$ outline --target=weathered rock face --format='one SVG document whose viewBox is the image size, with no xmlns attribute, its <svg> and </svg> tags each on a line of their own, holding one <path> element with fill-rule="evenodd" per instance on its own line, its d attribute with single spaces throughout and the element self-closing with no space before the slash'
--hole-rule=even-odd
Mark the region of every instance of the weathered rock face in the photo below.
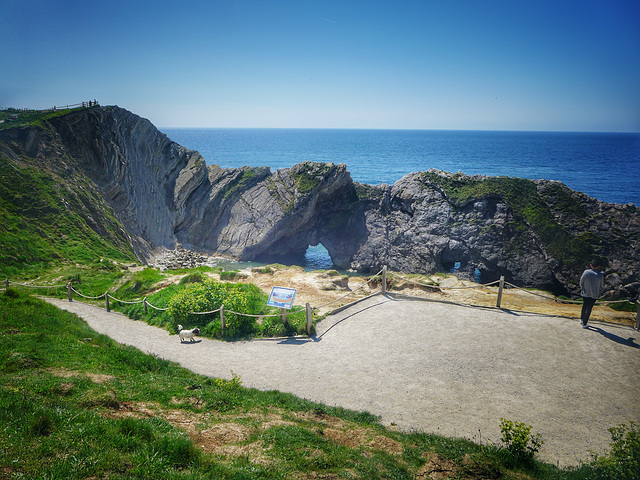
<svg viewBox="0 0 640 480">
<path fill-rule="evenodd" d="M 195 251 L 224 254 L 244 261 L 304 254 L 309 245 L 324 244 L 337 267 L 371 272 L 386 265 L 392 270 L 420 273 L 448 271 L 458 262 L 462 273 L 472 277 L 479 270 L 483 281 L 495 280 L 501 275 L 518 284 L 575 293 L 580 273 L 593 255 L 609 258 L 608 279 L 612 295 L 633 296 L 640 290 L 638 243 L 640 238 L 640 210 L 632 205 L 615 205 L 597 201 L 556 182 L 449 174 L 435 171 L 413 173 L 390 185 L 371 186 L 354 183 L 344 165 L 304 163 L 272 173 L 268 167 L 229 169 L 206 165 L 200 155 L 171 141 L 146 120 L 118 107 L 95 107 L 53 119 L 49 130 L 26 129 L 4 132 L 0 141 L 54 169 L 81 169 L 93 181 L 129 233 L 136 252 L 143 261 L 149 259 L 153 249 L 160 247 L 172 249 L 178 244 Z"/>
</svg>

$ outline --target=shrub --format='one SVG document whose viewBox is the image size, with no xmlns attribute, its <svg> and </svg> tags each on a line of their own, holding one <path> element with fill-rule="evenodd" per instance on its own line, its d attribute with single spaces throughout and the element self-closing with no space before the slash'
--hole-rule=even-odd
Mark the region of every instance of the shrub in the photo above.
<svg viewBox="0 0 640 480">
<path fill-rule="evenodd" d="M 624 424 L 609 429 L 612 438 L 611 449 L 608 455 L 600 456 L 595 455 L 591 464 L 599 474 L 599 478 L 615 480 L 632 480 L 637 479 L 640 471 L 640 430 L 634 422 L 630 422 L 628 426 Z"/>
<path fill-rule="evenodd" d="M 256 267 L 252 268 L 251 272 L 255 274 L 271 274 L 275 273 L 275 271 L 271 266 L 267 265 L 267 266 L 260 267 Z"/>
<path fill-rule="evenodd" d="M 220 336 L 220 316 L 219 312 L 204 314 L 197 313 L 217 311 L 223 304 L 225 307 L 226 337 L 240 337 L 249 335 L 255 331 L 256 325 L 255 318 L 244 315 L 239 315 L 230 311 L 245 314 L 258 315 L 265 312 L 267 298 L 256 285 L 246 284 L 235 284 L 212 281 L 212 280 L 188 285 L 171 298 L 168 311 L 172 318 L 174 331 L 178 329 L 176 325 L 181 324 L 187 328 L 200 327 L 204 335 Z"/>
<path fill-rule="evenodd" d="M 544 443 L 539 434 L 531 435 L 532 426 L 522 423 L 516 422 L 501 418 L 500 429 L 502 433 L 502 442 L 506 445 L 506 449 L 516 461 L 531 461 L 540 448 Z"/>
</svg>

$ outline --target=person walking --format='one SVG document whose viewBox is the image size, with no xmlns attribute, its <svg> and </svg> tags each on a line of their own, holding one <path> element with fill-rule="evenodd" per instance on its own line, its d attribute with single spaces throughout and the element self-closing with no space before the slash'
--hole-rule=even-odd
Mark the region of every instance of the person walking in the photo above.
<svg viewBox="0 0 640 480">
<path fill-rule="evenodd" d="M 604 277 L 600 270 L 599 262 L 594 262 L 590 264 L 590 268 L 586 269 L 583 273 L 580 280 L 581 294 L 583 300 L 583 304 L 581 314 L 581 324 L 583 328 L 588 328 L 588 322 L 594 305 L 596 301 L 600 296 L 604 287 Z"/>
</svg>

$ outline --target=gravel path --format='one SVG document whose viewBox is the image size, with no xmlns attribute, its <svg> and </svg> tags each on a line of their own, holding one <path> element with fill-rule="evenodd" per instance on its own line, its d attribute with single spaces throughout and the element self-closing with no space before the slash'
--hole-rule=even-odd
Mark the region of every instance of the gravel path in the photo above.
<svg viewBox="0 0 640 480">
<path fill-rule="evenodd" d="M 545 441 L 540 458 L 564 466 L 588 460 L 590 451 L 602 453 L 608 450 L 610 436 L 607 428 L 631 421 L 640 422 L 640 333 L 627 326 L 597 323 L 584 330 L 575 319 L 431 302 L 419 302 L 374 296 L 320 322 L 315 339 L 281 339 L 228 342 L 199 339 L 197 343 L 181 344 L 175 334 L 91 305 L 54 299 L 48 301 L 83 318 L 93 329 L 116 340 L 175 362 L 199 374 L 230 379 L 238 373 L 244 386 L 288 392 L 310 400 L 380 415 L 383 423 L 407 430 L 415 430 L 498 443 L 500 438 L 499 424 L 502 417 L 532 425 Z"/>
</svg>

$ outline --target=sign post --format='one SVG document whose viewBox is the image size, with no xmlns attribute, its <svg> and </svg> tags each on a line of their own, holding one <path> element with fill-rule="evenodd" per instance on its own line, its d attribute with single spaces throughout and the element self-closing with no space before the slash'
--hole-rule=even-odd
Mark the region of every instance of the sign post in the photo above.
<svg viewBox="0 0 640 480">
<path fill-rule="evenodd" d="M 282 318 L 285 325 L 288 323 L 287 316 L 287 311 L 292 308 L 294 299 L 297 291 L 296 289 L 281 287 L 272 287 L 272 290 L 268 300 L 267 305 L 279 308 L 281 309 Z"/>
</svg>

